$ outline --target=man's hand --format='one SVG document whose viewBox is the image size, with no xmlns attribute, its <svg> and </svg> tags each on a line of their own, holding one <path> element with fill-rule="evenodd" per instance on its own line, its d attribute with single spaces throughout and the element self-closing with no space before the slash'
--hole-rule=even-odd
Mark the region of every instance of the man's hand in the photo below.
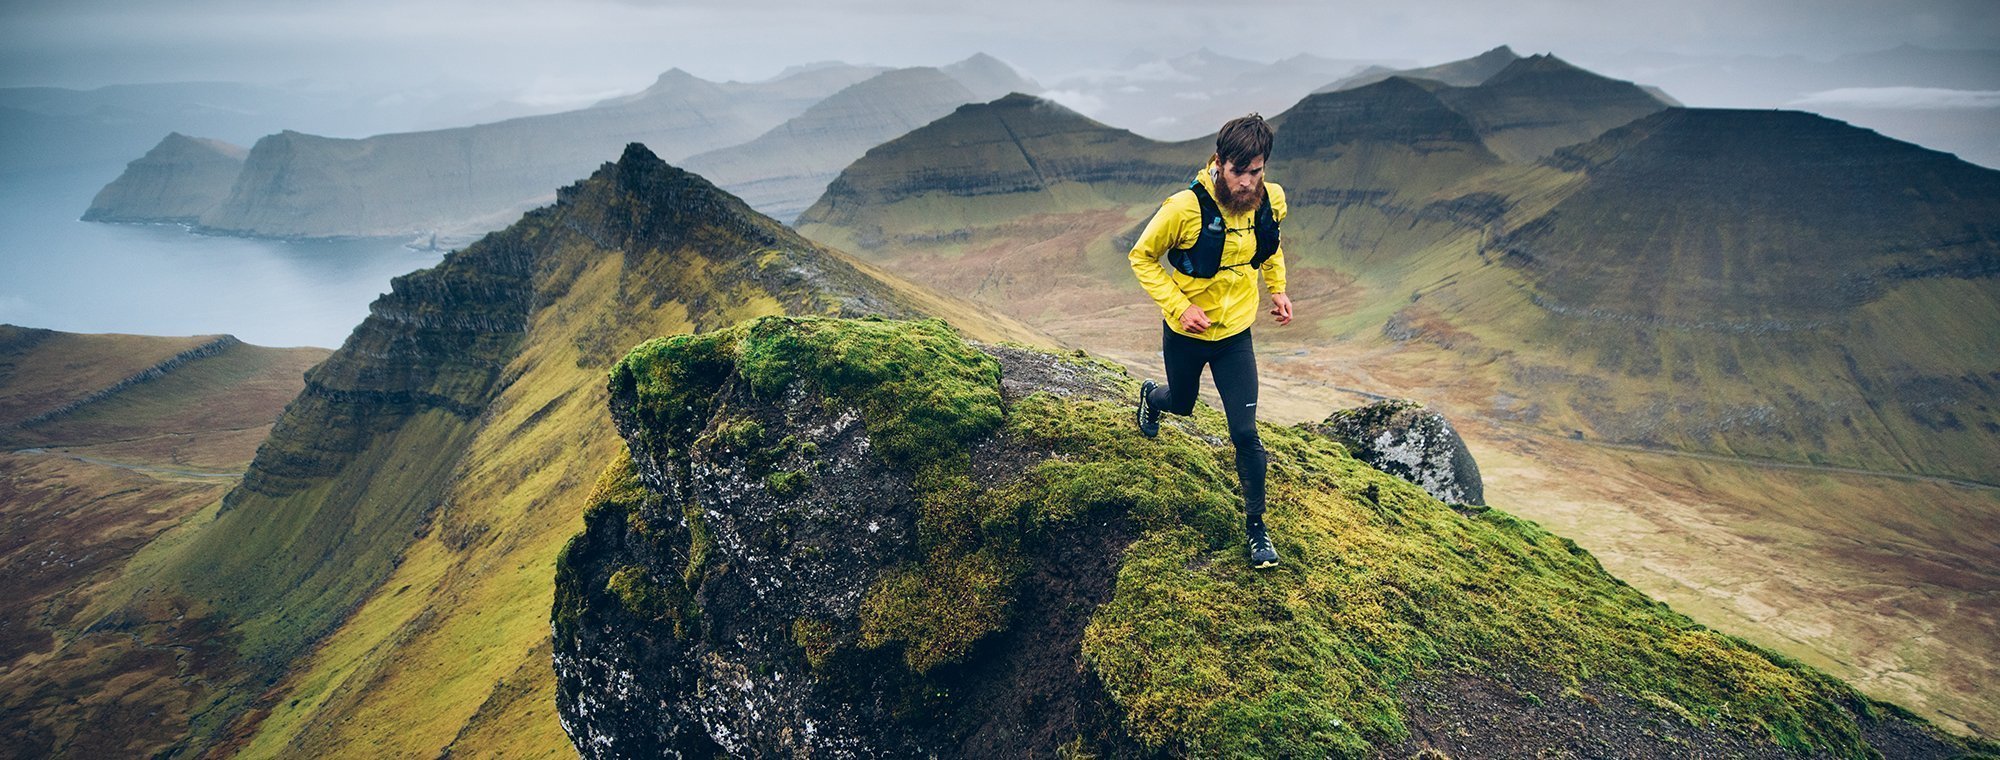
<svg viewBox="0 0 2000 760">
<path fill-rule="evenodd" d="M 1204 310 L 1197 306 L 1191 305 L 1180 315 L 1179 321 L 1182 328 L 1186 332 L 1200 334 L 1211 326 L 1211 322 Z"/>
<path fill-rule="evenodd" d="M 1274 307 L 1268 312 L 1275 316 L 1279 325 L 1288 325 L 1293 317 L 1292 305 L 1288 296 L 1282 293 L 1276 293 L 1271 296 Z"/>
</svg>

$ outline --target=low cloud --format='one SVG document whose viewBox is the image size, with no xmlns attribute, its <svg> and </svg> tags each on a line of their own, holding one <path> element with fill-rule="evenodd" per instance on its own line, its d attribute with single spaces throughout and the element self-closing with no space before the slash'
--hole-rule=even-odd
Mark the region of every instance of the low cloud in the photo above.
<svg viewBox="0 0 2000 760">
<path fill-rule="evenodd" d="M 1067 89 L 1042 92 L 1041 96 L 1087 116 L 1095 117 L 1101 114 L 1106 104 L 1101 98 L 1078 90 Z"/>
<path fill-rule="evenodd" d="M 1964 90 L 1918 87 L 1878 87 L 1874 88 L 1841 88 L 1814 93 L 1788 103 L 1787 106 L 1811 109 L 1835 107 L 1913 110 L 1948 110 L 2000 108 L 2000 90 Z"/>
</svg>

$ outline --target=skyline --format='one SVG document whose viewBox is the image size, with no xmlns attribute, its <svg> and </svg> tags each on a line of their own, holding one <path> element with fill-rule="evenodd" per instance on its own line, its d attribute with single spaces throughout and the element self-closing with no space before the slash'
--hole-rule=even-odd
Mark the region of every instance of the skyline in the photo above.
<svg viewBox="0 0 2000 760">
<path fill-rule="evenodd" d="M 711 81 L 768 79 L 789 66 L 830 60 L 890 66 L 941 65 L 980 51 L 992 54 L 1046 85 L 1077 73 L 1206 49 L 1225 56 L 1266 63 L 1299 54 L 1426 65 L 1466 57 L 1505 43 L 1524 55 L 1549 51 L 1587 67 L 1641 54 L 1831 58 L 1910 45 L 1939 49 L 2000 49 L 2000 2 L 1938 0 L 1891 5 L 1845 0 L 1778 0 L 1747 6 L 1712 0 L 1673 5 L 1540 0 L 1497 6 L 1442 0 L 1419 0 L 1394 6 L 1269 0 L 1239 4 L 1243 17 L 1275 19 L 1262 27 L 1210 22 L 1203 3 L 1118 0 L 1081 5 L 1035 0 L 960 10 L 901 0 L 717 8 L 678 0 L 595 0 L 566 4 L 559 13 L 523 2 L 350 0 L 336 5 L 211 0 L 167 6 L 124 0 L 25 0 L 0 11 L 0 87 L 47 86 L 86 89 L 117 84 L 214 81 L 366 88 L 423 87 L 484 88 L 525 103 L 569 104 L 642 89 L 663 71 L 676 67 Z M 755 30 L 746 36 L 716 30 Z"/>
</svg>

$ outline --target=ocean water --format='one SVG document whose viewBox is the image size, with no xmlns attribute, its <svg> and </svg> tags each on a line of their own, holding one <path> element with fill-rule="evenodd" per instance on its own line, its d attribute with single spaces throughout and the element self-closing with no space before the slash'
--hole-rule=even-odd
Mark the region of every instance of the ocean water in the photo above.
<svg viewBox="0 0 2000 760">
<path fill-rule="evenodd" d="M 0 174 L 0 323 L 77 332 L 108 332 L 159 335 L 230 334 L 257 345 L 338 347 L 367 314 L 368 303 L 387 291 L 392 277 L 437 264 L 443 253 L 410 249 L 403 238 L 329 241 L 282 241 L 193 234 L 180 226 L 89 223 L 78 220 L 98 190 L 121 172 L 122 165 Z"/>
</svg>

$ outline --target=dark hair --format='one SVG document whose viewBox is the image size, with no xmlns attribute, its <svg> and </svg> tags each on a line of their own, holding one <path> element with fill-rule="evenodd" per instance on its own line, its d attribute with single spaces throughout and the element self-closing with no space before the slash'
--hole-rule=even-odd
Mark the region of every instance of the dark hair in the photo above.
<svg viewBox="0 0 2000 760">
<path fill-rule="evenodd" d="M 1261 115 L 1254 113 L 1231 120 L 1222 127 L 1216 139 L 1216 152 L 1223 165 L 1229 167 L 1241 167 L 1260 157 L 1268 161 L 1273 143 L 1273 132 Z"/>
</svg>

